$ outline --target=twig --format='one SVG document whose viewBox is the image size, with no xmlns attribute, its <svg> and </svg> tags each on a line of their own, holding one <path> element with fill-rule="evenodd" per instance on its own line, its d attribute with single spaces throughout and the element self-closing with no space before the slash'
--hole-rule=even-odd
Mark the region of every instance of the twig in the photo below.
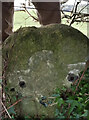
<svg viewBox="0 0 89 120">
<path fill-rule="evenodd" d="M 68 109 L 66 113 L 66 115 L 68 115 L 67 117 L 69 118 L 70 117 L 70 113 L 69 115 L 68 113 L 71 106 L 70 102 L 68 105 Z"/>
<path fill-rule="evenodd" d="M 26 12 L 30 15 L 30 18 L 31 16 L 34 20 L 39 21 L 38 19 L 31 15 L 28 11 L 24 5 L 23 9 L 24 8 Z"/>
<path fill-rule="evenodd" d="M 20 99 L 13 104 L 6 109 L 8 110 L 9 109 L 23 100 L 23 98 L 21 99 Z M 2 111 L 2 113 L 1 114 L 5 112 L 5 111 L 6 110 Z M 27 97 L 23 97 L 25 98 Z"/>
<path fill-rule="evenodd" d="M 12 119 L 7 109 L 1 100 L 1 103 L 6 112 L 10 119 Z"/>
<path fill-rule="evenodd" d="M 86 72 L 87 68 L 88 68 L 89 62 L 88 62 L 82 74 L 78 83 L 76 87 L 76 91 L 75 89 L 74 95 L 77 90 L 80 83 L 83 77 L 85 72 Z"/>
<path fill-rule="evenodd" d="M 88 6 L 89 6 L 89 4 L 88 4 L 82 8 L 79 12 L 80 14 L 82 10 Z"/>
<path fill-rule="evenodd" d="M 86 104 L 89 100 L 89 99 L 85 101 Z"/>
<path fill-rule="evenodd" d="M 48 106 L 52 106 L 57 104 L 57 102 L 55 103 L 50 104 L 52 105 L 48 105 Z"/>
<path fill-rule="evenodd" d="M 57 97 L 47 97 L 50 99 L 55 99 Z"/>
<path fill-rule="evenodd" d="M 73 17 L 71 23 L 70 21 L 70 26 L 73 24 L 76 17 L 77 8 L 80 2 L 77 2 L 76 7 L 75 5 L 75 9 L 74 13 L 76 14 L 73 14 Z"/>
<path fill-rule="evenodd" d="M 85 96 L 88 96 L 89 94 L 85 93 Z"/>
</svg>

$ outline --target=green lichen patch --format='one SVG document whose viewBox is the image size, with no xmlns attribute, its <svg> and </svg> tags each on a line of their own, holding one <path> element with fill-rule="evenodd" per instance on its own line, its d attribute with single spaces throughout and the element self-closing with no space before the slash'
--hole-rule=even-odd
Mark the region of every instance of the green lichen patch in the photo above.
<svg viewBox="0 0 89 120">
<path fill-rule="evenodd" d="M 14 33 L 13 34 L 13 35 L 8 38 L 3 45 L 3 67 L 3 69 L 6 64 L 8 66 L 5 70 L 5 74 L 7 81 L 8 93 L 14 103 L 17 100 L 14 100 L 12 96 L 16 97 L 17 96 L 24 97 L 28 97 L 27 98 L 21 101 L 16 107 L 18 110 L 17 114 L 21 114 L 20 113 L 24 116 L 25 114 L 36 115 L 40 115 L 53 116 L 53 108 L 54 110 L 55 106 L 54 104 L 53 106 L 44 104 L 40 99 L 44 96 L 48 97 L 52 94 L 56 87 L 57 87 L 61 88 L 63 85 L 70 86 L 70 82 L 67 80 L 72 77 L 68 77 L 68 73 L 72 73 L 75 81 L 75 76 L 78 76 L 79 72 L 80 71 L 84 68 L 86 60 L 89 54 L 88 49 L 89 51 L 89 39 L 79 31 L 73 28 L 66 25 L 60 24 L 56 24 L 38 28 L 33 27 L 21 28 Z"/>
</svg>

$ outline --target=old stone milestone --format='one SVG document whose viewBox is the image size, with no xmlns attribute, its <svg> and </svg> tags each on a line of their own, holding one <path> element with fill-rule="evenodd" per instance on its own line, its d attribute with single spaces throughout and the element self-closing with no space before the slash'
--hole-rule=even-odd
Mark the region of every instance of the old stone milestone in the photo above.
<svg viewBox="0 0 89 120">
<path fill-rule="evenodd" d="M 73 28 L 66 25 L 60 24 L 56 24 L 38 28 L 33 27 L 21 28 L 18 30 L 4 42 L 3 47 L 3 68 L 5 71 L 4 76 L 5 74 L 7 84 L 6 87 L 8 88 L 7 91 L 10 96 L 13 103 L 18 99 L 23 98 L 23 100 L 16 105 L 15 106 L 17 110 L 18 115 L 25 116 L 26 114 L 33 115 L 43 115 L 48 116 L 53 118 L 54 114 L 55 105 L 50 105 L 52 104 L 47 102 L 42 102 L 43 97 L 49 98 L 54 92 L 55 88 L 60 88 L 65 85 L 65 86 L 69 87 L 72 81 L 76 80 L 79 76 L 79 72 L 84 69 L 87 60 L 89 55 L 89 39 L 83 34 L 79 31 Z M 7 65 L 6 70 L 5 68 Z"/>
</svg>

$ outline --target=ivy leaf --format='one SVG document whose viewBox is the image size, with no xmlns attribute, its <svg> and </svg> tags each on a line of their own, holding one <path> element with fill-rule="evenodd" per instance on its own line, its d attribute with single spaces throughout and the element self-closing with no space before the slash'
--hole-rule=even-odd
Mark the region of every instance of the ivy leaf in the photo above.
<svg viewBox="0 0 89 120">
<path fill-rule="evenodd" d="M 72 111 L 73 111 L 76 106 L 75 104 L 72 104 L 68 112 L 69 116 L 70 115 Z"/>
<path fill-rule="evenodd" d="M 0 83 L 2 83 L 2 79 L 0 79 Z"/>
<path fill-rule="evenodd" d="M 83 117 L 87 117 L 88 115 L 88 110 L 84 110 L 84 114 L 80 115 Z"/>
<path fill-rule="evenodd" d="M 66 102 L 71 104 L 72 105 L 73 104 L 77 106 L 80 104 L 78 101 L 74 100 L 67 100 Z"/>
<path fill-rule="evenodd" d="M 82 116 L 78 114 L 76 114 L 75 118 L 78 119 Z"/>
<path fill-rule="evenodd" d="M 64 88 L 63 86 L 62 91 L 66 92 L 67 88 L 65 86 Z"/>
<path fill-rule="evenodd" d="M 67 100 L 66 102 L 71 104 L 71 106 L 68 112 L 69 116 L 70 115 L 72 111 L 73 111 L 76 106 L 78 106 L 79 108 L 80 104 L 78 101 L 74 100 Z"/>
<path fill-rule="evenodd" d="M 14 106 L 12 106 L 12 107 L 8 109 L 9 114 L 16 114 L 16 112 L 14 110 Z"/>
<path fill-rule="evenodd" d="M 59 110 L 57 109 L 56 109 L 55 114 L 56 118 L 59 114 Z"/>
<path fill-rule="evenodd" d="M 63 113 L 59 113 L 59 115 L 58 120 L 63 119 L 65 119 L 65 117 Z"/>
<path fill-rule="evenodd" d="M 83 98 L 82 97 L 78 97 L 78 101 L 81 102 L 83 101 Z"/>
<path fill-rule="evenodd" d="M 64 100 L 61 98 L 59 98 L 58 100 L 58 104 L 59 108 L 63 103 L 64 105 Z"/>
<path fill-rule="evenodd" d="M 52 94 L 52 97 L 60 97 L 60 94 Z"/>
</svg>

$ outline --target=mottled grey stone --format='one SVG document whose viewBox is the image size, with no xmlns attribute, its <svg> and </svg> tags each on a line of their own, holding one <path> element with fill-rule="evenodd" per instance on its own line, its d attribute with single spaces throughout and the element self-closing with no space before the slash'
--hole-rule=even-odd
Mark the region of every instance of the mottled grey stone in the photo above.
<svg viewBox="0 0 89 120">
<path fill-rule="evenodd" d="M 54 25 L 50 25 L 45 27 L 38 28 L 32 27 L 25 28 L 21 28 L 18 30 L 10 37 L 6 40 L 3 46 L 3 59 L 7 59 L 8 66 L 6 70 L 6 75 L 8 91 L 8 94 L 10 94 L 12 101 L 15 102 L 14 98 L 12 97 L 16 96 L 20 97 L 20 96 L 24 97 L 26 96 L 28 98 L 24 98 L 16 107 L 18 109 L 17 113 L 23 116 L 27 114 L 32 115 L 45 115 L 51 117 L 55 116 L 54 115 L 55 104 L 53 107 L 49 105 L 45 108 L 46 104 L 42 106 L 42 102 L 40 100 L 43 96 L 50 97 L 53 93 L 55 89 L 55 88 L 59 87 L 60 88 L 64 85 L 68 87 L 69 87 L 72 81 L 77 79 L 79 72 L 84 69 L 87 59 L 89 55 L 89 39 L 79 31 L 73 28 L 66 25 L 58 24 Z"/>
</svg>

